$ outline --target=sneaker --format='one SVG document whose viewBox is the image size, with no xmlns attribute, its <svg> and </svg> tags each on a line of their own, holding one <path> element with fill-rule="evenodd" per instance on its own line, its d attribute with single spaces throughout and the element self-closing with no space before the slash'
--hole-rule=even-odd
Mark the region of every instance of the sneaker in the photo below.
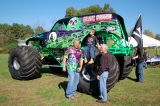
<svg viewBox="0 0 160 106">
<path fill-rule="evenodd" d="M 80 96 L 77 94 L 72 96 L 76 97 L 74 98 L 78 98 Z"/>
<path fill-rule="evenodd" d="M 96 102 L 101 103 L 107 103 L 107 101 L 100 100 L 96 100 Z"/>
<path fill-rule="evenodd" d="M 88 62 L 86 57 L 84 60 L 84 63 L 87 63 Z"/>
<path fill-rule="evenodd" d="M 92 64 L 94 63 L 93 59 L 89 59 L 91 60 L 87 63 Z"/>
<path fill-rule="evenodd" d="M 69 96 L 71 97 L 65 97 L 70 100 L 74 100 L 75 99 L 74 96 Z"/>
</svg>

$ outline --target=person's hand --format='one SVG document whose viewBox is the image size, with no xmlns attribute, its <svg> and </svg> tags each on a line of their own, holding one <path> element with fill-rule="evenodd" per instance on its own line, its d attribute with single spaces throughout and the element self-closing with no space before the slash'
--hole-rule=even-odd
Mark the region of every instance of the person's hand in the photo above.
<svg viewBox="0 0 160 106">
<path fill-rule="evenodd" d="M 101 46 L 99 44 L 98 47 L 99 51 L 101 48 Z"/>
<path fill-rule="evenodd" d="M 82 69 L 82 67 L 78 67 L 77 70 L 77 72 L 80 72 Z"/>
<path fill-rule="evenodd" d="M 63 67 L 62 71 L 65 72 L 66 72 L 66 67 Z"/>
<path fill-rule="evenodd" d="M 97 80 L 100 80 L 100 76 L 98 74 L 97 76 Z"/>
<path fill-rule="evenodd" d="M 135 57 L 132 57 L 133 60 L 135 60 Z"/>
<path fill-rule="evenodd" d="M 99 44 L 98 45 L 97 43 L 97 47 L 100 51 L 101 47 Z"/>
<path fill-rule="evenodd" d="M 138 56 L 137 56 L 131 58 L 134 60 L 138 58 Z"/>
</svg>

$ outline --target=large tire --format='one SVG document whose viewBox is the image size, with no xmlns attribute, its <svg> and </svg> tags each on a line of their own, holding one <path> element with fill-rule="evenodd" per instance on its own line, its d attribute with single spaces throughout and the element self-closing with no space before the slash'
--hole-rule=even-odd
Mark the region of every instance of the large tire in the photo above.
<svg viewBox="0 0 160 106">
<path fill-rule="evenodd" d="M 84 66 L 80 75 L 80 80 L 78 86 L 78 91 L 83 93 L 92 94 L 92 95 L 97 94 L 95 95 L 99 94 L 98 80 L 96 78 L 96 74 L 93 68 L 94 68 L 94 65 L 92 64 L 88 64 L 84 65 Z M 110 69 L 109 76 L 107 80 L 107 91 L 109 92 L 114 86 L 117 81 L 118 81 L 120 71 L 119 73 L 119 65 L 114 55 L 112 55 L 112 65 L 111 63 L 112 67 L 111 65 L 112 68 Z"/>
<path fill-rule="evenodd" d="M 116 56 L 120 66 L 120 74 L 119 79 L 122 80 L 124 79 L 129 75 L 132 70 L 133 66 L 133 62 L 131 56 Z"/>
<path fill-rule="evenodd" d="M 41 63 L 41 59 L 40 55 L 37 50 L 34 49 L 28 46 L 18 46 L 12 50 L 9 57 L 8 64 L 9 70 L 12 77 L 13 78 L 19 80 L 27 80 L 37 78 L 41 76 L 40 70 L 42 65 Z"/>
</svg>

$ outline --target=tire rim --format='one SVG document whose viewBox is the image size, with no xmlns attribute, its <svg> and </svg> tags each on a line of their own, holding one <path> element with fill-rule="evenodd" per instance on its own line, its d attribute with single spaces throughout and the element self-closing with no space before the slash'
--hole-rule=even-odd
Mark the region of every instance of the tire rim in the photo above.
<svg viewBox="0 0 160 106">
<path fill-rule="evenodd" d="M 20 64 L 17 60 L 17 58 L 14 58 L 13 63 L 13 65 L 14 69 L 19 70 L 20 68 Z"/>
<path fill-rule="evenodd" d="M 92 81 L 96 80 L 96 74 L 93 69 L 94 68 L 87 70 L 87 69 L 89 65 L 86 65 L 83 70 L 82 73 L 83 78 L 88 81 Z"/>
</svg>

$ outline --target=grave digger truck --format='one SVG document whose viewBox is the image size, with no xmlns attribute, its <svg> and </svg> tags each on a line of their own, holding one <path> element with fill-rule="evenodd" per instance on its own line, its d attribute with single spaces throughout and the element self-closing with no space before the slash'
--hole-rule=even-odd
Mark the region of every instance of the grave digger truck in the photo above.
<svg viewBox="0 0 160 106">
<path fill-rule="evenodd" d="M 116 14 L 109 13 L 100 13 L 96 14 L 92 14 L 73 17 L 69 17 L 65 18 L 59 20 L 55 23 L 50 31 L 37 34 L 25 39 L 25 45 L 18 46 L 11 50 L 8 63 L 9 70 L 12 78 L 19 80 L 27 80 L 37 78 L 41 76 L 42 64 L 47 66 L 54 71 L 58 70 L 58 68 L 62 68 L 63 66 L 62 62 L 64 53 L 67 47 L 71 46 L 76 39 L 81 40 L 80 47 L 83 51 L 85 44 L 85 40 L 89 33 L 90 29 L 95 29 L 96 31 L 95 35 L 96 35 L 98 39 L 100 44 L 105 44 L 108 46 L 108 50 L 112 55 L 112 61 L 109 76 L 107 81 L 107 85 L 108 91 L 112 88 L 119 79 L 123 79 L 128 76 L 132 69 L 132 63 L 131 59 L 133 48 L 132 44 L 127 43 L 128 39 L 128 34 L 127 34 L 123 19 L 120 15 Z M 98 91 L 98 82 L 96 79 L 96 73 L 94 68 L 94 64 L 84 64 L 82 70 L 80 74 L 80 81 L 78 87 L 78 91 L 90 94 L 96 94 Z M 95 57 L 99 53 L 97 48 L 95 51 Z M 89 60 L 89 55 L 88 58 Z"/>
</svg>

